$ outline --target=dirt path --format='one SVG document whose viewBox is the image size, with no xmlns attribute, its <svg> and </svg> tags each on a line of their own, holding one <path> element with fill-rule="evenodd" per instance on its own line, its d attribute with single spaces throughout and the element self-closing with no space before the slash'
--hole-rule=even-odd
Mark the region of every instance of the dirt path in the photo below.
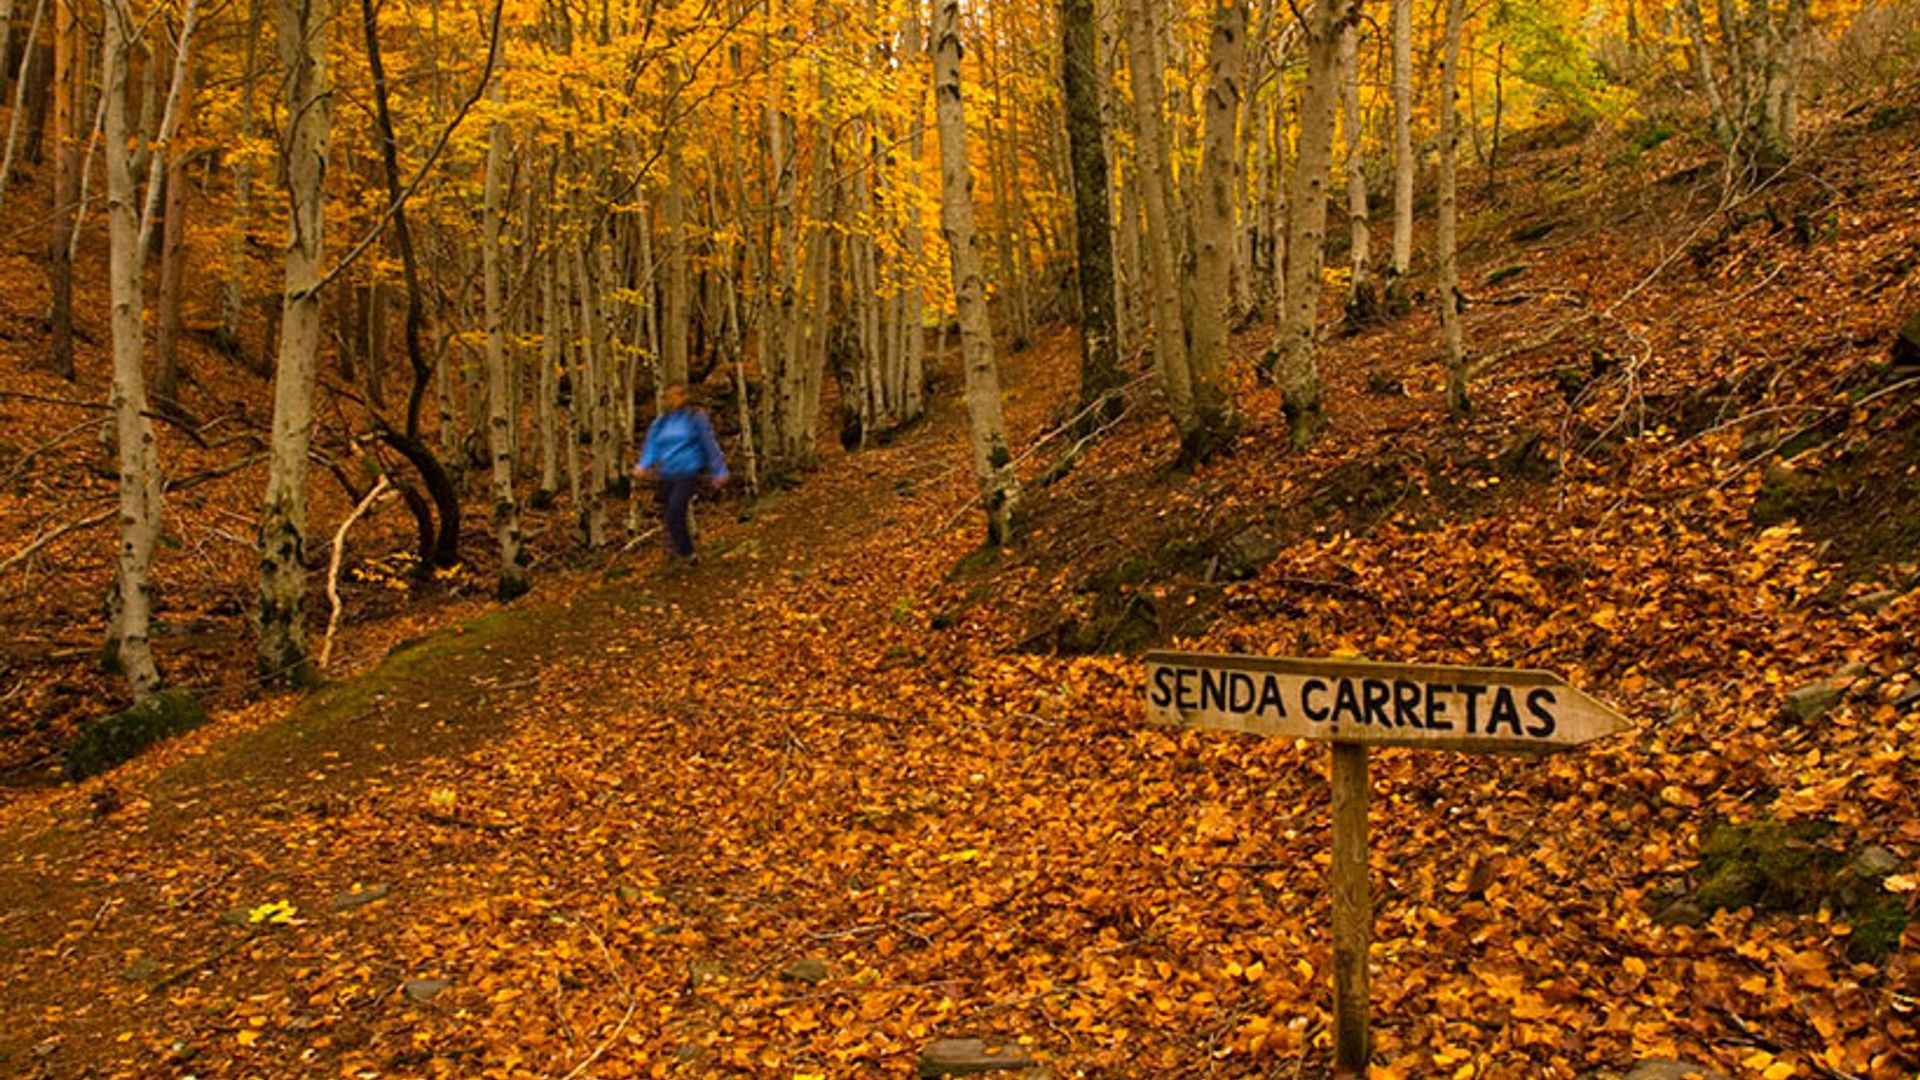
<svg viewBox="0 0 1920 1080">
<path fill-rule="evenodd" d="M 701 686 L 709 673 L 730 673 L 768 708 L 790 695 L 793 655 L 730 656 L 784 626 L 845 632 L 850 620 L 884 616 L 890 598 L 870 591 L 885 537 L 930 536 L 968 494 L 957 410 L 946 408 L 894 445 L 832 459 L 797 490 L 763 502 L 751 523 L 709 521 L 702 564 L 675 574 L 644 553 L 633 572 L 556 604 L 539 597 L 400 649 L 377 669 L 295 703 L 281 718 L 234 732 L 228 723 L 84 787 L 9 808 L 0 825 L 0 1001 L 0 1072 L 146 1075 L 154 1068 L 301 1075 L 318 1059 L 365 1049 L 375 1069 L 403 1069 L 446 1055 L 387 1046 L 378 999 L 424 1007 L 400 989 L 404 976 L 445 969 L 392 951 L 450 908 L 512 906 L 516 894 L 496 892 L 502 862 L 546 857 L 547 840 L 527 836 L 571 814 L 570 829 L 595 830 L 593 814 L 499 806 L 488 786 L 538 756 L 565 770 L 577 748 L 551 736 L 595 732 L 589 742 L 610 751 L 648 725 L 702 724 L 726 706 Z M 262 994 L 295 1011 L 277 1015 L 306 1036 L 302 1049 L 248 1056 Z M 281 900 L 294 906 L 293 925 L 249 920 L 246 909 Z M 346 954 L 379 958 L 386 970 L 339 965 Z M 934 541 L 964 551 L 967 530 L 959 527 Z M 324 971 L 330 990 L 295 989 Z M 692 842 L 684 836 L 657 838 L 669 850 Z"/>
</svg>

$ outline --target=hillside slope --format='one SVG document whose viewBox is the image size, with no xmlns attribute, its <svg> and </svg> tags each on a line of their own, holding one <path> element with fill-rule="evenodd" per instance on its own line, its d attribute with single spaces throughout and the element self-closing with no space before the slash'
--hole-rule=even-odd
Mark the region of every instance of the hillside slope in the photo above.
<svg viewBox="0 0 1920 1080">
<path fill-rule="evenodd" d="M 1914 124 L 1860 115 L 1832 127 L 1817 162 L 1731 204 L 1684 144 L 1625 160 L 1609 135 L 1533 147 L 1471 226 L 1469 338 L 1488 366 L 1467 424 L 1444 420 L 1433 331 L 1423 315 L 1327 342 L 1331 432 L 1305 454 L 1287 454 L 1274 391 L 1254 382 L 1264 329 L 1241 335 L 1245 432 L 1221 458 L 1184 473 L 1147 382 L 1125 421 L 1044 487 L 1072 382 L 1073 339 L 1056 333 L 1008 362 L 1009 420 L 1029 456 L 1032 539 L 999 557 L 975 552 L 962 436 L 952 408 L 893 446 L 840 458 L 753 522 L 725 526 L 692 574 L 619 579 L 568 603 L 542 598 L 422 644 L 318 697 L 245 709 L 112 775 L 0 808 L 0 1063 L 32 1075 L 568 1075 L 898 1076 L 936 1035 L 1017 1036 L 1061 1076 L 1315 1076 L 1328 1058 L 1325 748 L 1143 726 L 1139 645 L 1552 668 L 1631 718 L 1632 736 L 1549 760 L 1385 751 L 1374 756 L 1376 1076 L 1573 1077 L 1678 1056 L 1739 1076 L 1911 1077 L 1920 1067 L 1920 931 L 1911 922 L 1920 831 L 1911 810 L 1920 599 L 1910 532 L 1915 372 L 1884 367 L 1891 330 L 1915 304 L 1920 158 Z"/>
</svg>

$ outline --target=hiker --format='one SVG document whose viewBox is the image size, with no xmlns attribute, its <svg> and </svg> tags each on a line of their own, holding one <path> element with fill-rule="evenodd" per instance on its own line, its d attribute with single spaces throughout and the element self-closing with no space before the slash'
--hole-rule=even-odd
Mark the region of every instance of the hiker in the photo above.
<svg viewBox="0 0 1920 1080">
<path fill-rule="evenodd" d="M 703 477 L 716 488 L 724 484 L 729 474 L 706 412 L 689 404 L 689 389 L 685 383 L 668 384 L 662 395 L 663 408 L 648 430 L 635 471 L 637 480 L 655 479 L 664 514 L 670 554 L 677 561 L 692 560 L 694 551 L 689 522 L 690 501 Z"/>
</svg>

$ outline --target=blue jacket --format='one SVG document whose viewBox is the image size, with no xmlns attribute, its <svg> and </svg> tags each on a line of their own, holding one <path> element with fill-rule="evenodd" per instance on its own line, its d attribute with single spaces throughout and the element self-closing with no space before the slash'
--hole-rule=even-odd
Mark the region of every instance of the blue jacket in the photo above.
<svg viewBox="0 0 1920 1080">
<path fill-rule="evenodd" d="M 717 481 L 727 477 L 728 470 L 707 416 L 704 412 L 691 408 L 683 408 L 660 414 L 649 427 L 638 464 L 641 469 L 650 469 L 665 479 L 707 474 Z"/>
</svg>

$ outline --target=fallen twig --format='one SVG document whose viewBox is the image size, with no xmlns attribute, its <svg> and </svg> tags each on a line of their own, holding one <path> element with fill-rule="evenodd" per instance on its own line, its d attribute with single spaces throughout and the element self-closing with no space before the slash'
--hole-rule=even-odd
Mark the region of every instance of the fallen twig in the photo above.
<svg viewBox="0 0 1920 1080">
<path fill-rule="evenodd" d="M 333 537 L 326 589 L 331 608 L 326 630 L 318 657 L 318 666 L 323 672 L 328 665 L 333 641 L 342 611 L 342 604 L 338 589 L 338 582 L 346 535 L 353 524 L 371 509 L 378 499 L 388 491 L 391 485 L 387 476 L 382 474 L 373 488 L 362 497 L 339 527 Z"/>
<path fill-rule="evenodd" d="M 165 975 L 148 987 L 146 996 L 150 997 L 164 989 L 210 966 L 244 947 L 261 936 L 260 927 L 271 924 L 261 923 L 248 930 L 243 936 L 228 943 L 205 957 L 184 965 Z"/>
<path fill-rule="evenodd" d="M 607 1038 L 564 1076 L 561 1080 L 572 1080 L 581 1075 L 596 1060 L 603 1055 L 625 1029 L 636 1011 L 638 1002 L 605 941 L 591 926 L 583 921 L 581 925 L 593 939 L 601 951 L 627 1003 L 626 1011 Z"/>
<path fill-rule="evenodd" d="M 112 519 L 117 512 L 117 507 L 112 507 L 50 529 L 37 536 L 19 551 L 0 562 L 0 574 L 24 561 L 56 539 L 69 533 L 98 525 Z M 230 463 L 167 482 L 163 490 L 169 493 L 190 488 L 250 466 L 263 459 L 266 455 L 256 454 Z"/>
<path fill-rule="evenodd" d="M 6 477 L 0 481 L 0 486 L 11 485 L 37 456 L 51 449 L 75 434 L 97 425 L 101 421 L 94 419 L 90 419 L 81 422 L 49 439 L 22 456 L 9 471 Z"/>
<path fill-rule="evenodd" d="M 1469 366 L 1468 378 L 1476 378 L 1486 370 L 1514 357 L 1552 344 L 1570 330 L 1596 318 L 1610 317 L 1623 305 L 1646 289 L 1682 254 L 1690 249 L 1695 239 L 1720 217 L 1759 195 L 1786 171 L 1782 170 L 1762 181 L 1752 189 L 1722 204 L 1706 216 L 1649 271 L 1635 284 L 1617 297 L 1604 309 L 1585 311 L 1550 328 L 1539 335 L 1484 357 Z"/>
<path fill-rule="evenodd" d="M 1107 392 L 1058 426 L 1040 435 L 1025 449 L 1008 463 L 1009 468 L 1016 467 L 1037 452 L 1041 446 L 1069 431 L 1080 421 L 1095 410 L 1104 406 L 1111 397 L 1118 395 L 1123 399 L 1127 392 L 1153 377 L 1155 373 L 1149 372 Z M 973 496 L 935 530 L 936 534 L 946 532 L 984 498 L 984 492 L 978 492 Z M 1082 444 L 1105 432 L 1126 415 L 1128 410 L 1124 406 L 1121 415 L 1081 440 Z"/>
<path fill-rule="evenodd" d="M 24 561 L 53 541 L 69 533 L 88 528 L 106 522 L 114 516 L 118 509 L 110 508 L 42 532 L 16 553 L 0 563 L 0 574 Z"/>
</svg>

